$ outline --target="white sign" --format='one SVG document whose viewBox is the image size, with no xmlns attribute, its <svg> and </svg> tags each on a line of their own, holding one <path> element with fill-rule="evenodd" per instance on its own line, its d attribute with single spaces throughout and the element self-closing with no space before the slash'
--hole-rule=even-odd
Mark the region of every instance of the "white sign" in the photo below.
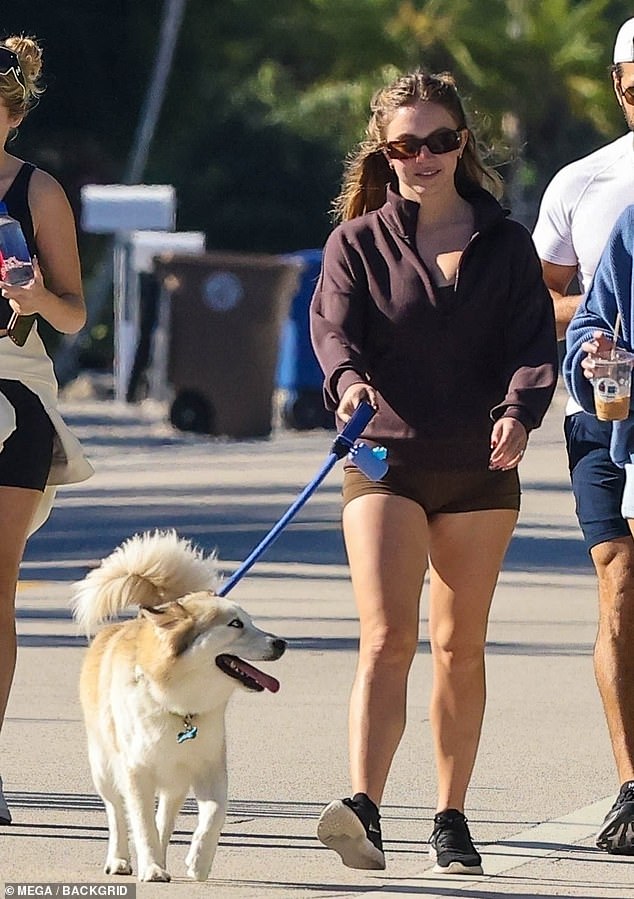
<svg viewBox="0 0 634 899">
<path fill-rule="evenodd" d="M 112 233 L 142 230 L 158 230 L 173 231 L 175 227 L 176 203 L 176 196 L 174 187 L 170 185 L 84 185 L 81 190 L 82 211 L 81 216 L 81 226 L 84 231 L 92 233 Z"/>
<path fill-rule="evenodd" d="M 148 230 L 150 231 L 135 231 L 130 236 L 130 260 L 131 268 L 137 272 L 152 272 L 154 257 L 163 253 L 203 254 L 205 250 L 205 234 L 201 232 L 169 232 Z"/>
</svg>

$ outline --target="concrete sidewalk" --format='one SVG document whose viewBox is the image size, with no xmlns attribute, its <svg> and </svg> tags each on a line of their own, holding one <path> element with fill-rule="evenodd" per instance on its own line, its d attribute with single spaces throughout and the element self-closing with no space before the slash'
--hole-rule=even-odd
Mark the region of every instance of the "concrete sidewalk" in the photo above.
<svg viewBox="0 0 634 899">
<path fill-rule="evenodd" d="M 316 818 L 326 801 L 348 794 L 346 730 L 347 700 L 355 663 L 357 626 L 339 527 L 340 468 L 336 468 L 292 524 L 231 595 L 265 627 L 291 639 L 288 653 L 271 668 L 283 685 L 277 695 L 236 694 L 229 711 L 230 806 L 210 882 L 192 885 L 184 876 L 185 849 L 196 822 L 193 803 L 186 803 L 168 858 L 171 885 L 139 884 L 137 896 L 213 896 L 224 899 L 380 896 L 481 899 L 506 896 L 634 899 L 634 859 L 611 857 L 594 848 L 593 835 L 618 788 L 591 665 L 596 616 L 594 579 L 575 521 L 561 433 L 564 397 L 560 393 L 522 463 L 523 509 L 494 602 L 489 633 L 487 716 L 467 808 L 472 833 L 484 856 L 485 876 L 459 879 L 431 875 L 425 850 L 435 803 L 435 778 L 427 713 L 431 666 L 423 601 L 420 648 L 411 673 L 408 728 L 394 764 L 382 811 L 388 870 L 372 874 L 348 870 L 315 839 Z M 1 771 L 15 824 L 0 830 L 0 881 L 133 882 L 132 878 L 107 878 L 102 872 L 107 837 L 105 815 L 91 783 L 77 698 L 78 674 L 84 647 L 68 614 L 69 583 L 135 530 L 173 526 L 208 550 L 216 545 L 226 574 L 243 560 L 322 465 L 333 434 L 278 432 L 271 440 L 232 442 L 176 433 L 152 410 L 117 407 L 111 402 L 67 402 L 64 414 L 85 443 L 98 472 L 91 482 L 61 491 L 52 518 L 27 548 L 18 600 L 19 662 L 1 747 Z"/>
</svg>

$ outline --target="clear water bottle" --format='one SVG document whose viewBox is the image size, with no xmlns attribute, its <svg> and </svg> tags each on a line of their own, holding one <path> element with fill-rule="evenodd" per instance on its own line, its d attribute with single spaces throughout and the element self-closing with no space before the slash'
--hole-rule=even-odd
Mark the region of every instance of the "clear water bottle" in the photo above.
<svg viewBox="0 0 634 899">
<path fill-rule="evenodd" d="M 12 286 L 27 286 L 33 282 L 34 276 L 32 261 L 23 232 L 18 221 L 9 216 L 5 204 L 0 202 L 0 279 Z"/>
<path fill-rule="evenodd" d="M 8 215 L 6 205 L 0 201 L 0 280 L 12 286 L 26 287 L 34 281 L 34 271 L 31 256 L 19 222 Z M 13 312 L 8 325 L 8 334 L 12 341 L 20 346 L 24 345 L 36 317 L 35 314 L 23 316 Z"/>
</svg>

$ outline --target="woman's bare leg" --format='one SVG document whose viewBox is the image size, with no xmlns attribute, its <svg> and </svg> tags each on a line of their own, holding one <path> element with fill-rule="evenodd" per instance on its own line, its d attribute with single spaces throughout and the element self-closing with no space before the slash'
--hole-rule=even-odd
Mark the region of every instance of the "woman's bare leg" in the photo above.
<svg viewBox="0 0 634 899">
<path fill-rule="evenodd" d="M 360 642 L 358 664 L 350 698 L 349 721 L 350 770 L 353 793 L 365 793 L 379 807 L 392 760 L 404 731 L 406 712 L 407 678 L 418 642 L 420 596 L 427 563 L 427 518 L 420 505 L 403 497 L 373 494 L 356 498 L 345 507 L 343 517 L 344 534 L 360 623 Z"/>
<path fill-rule="evenodd" d="M 435 747 L 438 782 L 438 812 L 450 808 L 463 812 L 466 793 L 473 770 L 480 738 L 486 695 L 484 651 L 490 605 L 503 559 L 517 520 L 517 513 L 511 509 L 437 515 L 429 523 L 430 559 L 430 601 L 429 624 L 433 663 L 433 683 L 430 710 L 430 717 Z"/>
<path fill-rule="evenodd" d="M 0 490 L 0 581 L 0 730 L 4 718 L 14 674 L 16 657 L 15 605 L 15 596 L 20 563 L 23 555 L 30 524 L 42 494 L 35 490 L 2 486 Z"/>
</svg>

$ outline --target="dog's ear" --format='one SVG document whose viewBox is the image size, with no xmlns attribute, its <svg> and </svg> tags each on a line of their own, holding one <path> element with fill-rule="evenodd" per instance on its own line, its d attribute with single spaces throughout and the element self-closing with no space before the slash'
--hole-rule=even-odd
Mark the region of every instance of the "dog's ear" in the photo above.
<svg viewBox="0 0 634 899">
<path fill-rule="evenodd" d="M 156 627 L 164 629 L 169 629 L 175 627 L 185 619 L 190 618 L 189 614 L 180 603 L 174 601 L 162 606 L 154 607 L 148 606 L 139 608 L 139 618 L 144 618 L 152 623 Z"/>
</svg>

